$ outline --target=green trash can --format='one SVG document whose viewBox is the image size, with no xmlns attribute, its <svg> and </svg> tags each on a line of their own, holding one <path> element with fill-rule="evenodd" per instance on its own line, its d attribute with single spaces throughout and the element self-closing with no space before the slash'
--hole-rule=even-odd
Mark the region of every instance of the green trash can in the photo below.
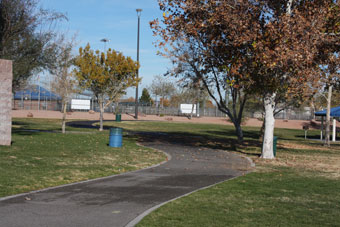
<svg viewBox="0 0 340 227">
<path fill-rule="evenodd" d="M 277 144 L 277 140 L 278 138 L 279 137 L 275 136 L 273 138 L 273 152 L 275 158 L 276 156 Z"/>
<path fill-rule="evenodd" d="M 116 114 L 116 118 L 115 121 L 117 122 L 121 122 L 121 114 Z"/>
</svg>

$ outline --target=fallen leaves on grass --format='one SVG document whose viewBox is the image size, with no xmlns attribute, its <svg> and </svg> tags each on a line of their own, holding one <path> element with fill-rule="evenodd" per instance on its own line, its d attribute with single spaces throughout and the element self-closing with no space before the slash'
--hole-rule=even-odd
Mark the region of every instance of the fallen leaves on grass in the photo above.
<svg viewBox="0 0 340 227">
<path fill-rule="evenodd" d="M 328 151 L 333 148 L 326 147 L 318 144 L 305 144 L 287 143 L 279 143 L 279 148 L 291 149 L 295 149 L 312 150 Z"/>
<path fill-rule="evenodd" d="M 312 154 L 314 155 L 306 154 L 293 155 L 291 154 L 281 154 L 280 156 L 272 160 L 266 160 L 258 158 L 259 159 L 254 160 L 257 164 L 257 171 L 265 171 L 263 172 L 273 171 L 273 167 L 285 167 L 294 168 L 299 170 L 298 172 L 302 174 L 308 174 L 308 172 L 312 172 L 317 175 L 333 179 L 340 179 L 340 154 L 331 155 L 327 154 Z"/>
</svg>

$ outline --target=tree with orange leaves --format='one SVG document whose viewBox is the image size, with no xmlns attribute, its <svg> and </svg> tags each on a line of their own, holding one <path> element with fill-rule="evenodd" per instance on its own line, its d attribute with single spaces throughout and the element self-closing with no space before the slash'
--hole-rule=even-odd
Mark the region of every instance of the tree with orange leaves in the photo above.
<svg viewBox="0 0 340 227">
<path fill-rule="evenodd" d="M 176 66 L 173 75 L 180 76 L 189 79 L 197 79 L 201 80 L 221 111 L 225 112 L 234 123 L 239 140 L 242 139 L 240 132 L 239 121 L 242 117 L 242 111 L 248 93 L 254 93 L 263 98 L 265 113 L 265 127 L 263 140 L 262 153 L 263 158 L 274 158 L 273 152 L 274 116 L 277 95 L 293 96 L 300 96 L 308 87 L 314 87 L 321 76 L 319 54 L 323 45 L 328 42 L 336 45 L 339 34 L 333 32 L 333 39 L 327 33 L 326 28 L 330 27 L 328 18 L 333 16 L 332 7 L 339 7 L 339 2 L 331 0 L 310 1 L 286 0 L 262 0 L 258 1 L 246 0 L 235 1 L 231 0 L 159 0 L 160 9 L 164 12 L 161 24 L 158 20 L 151 21 L 151 25 L 156 35 L 160 37 L 159 46 L 164 50 L 163 54 L 171 59 Z M 234 108 L 239 99 L 241 104 L 237 115 L 236 108 L 229 109 L 224 103 L 223 92 L 229 88 L 231 89 Z M 242 98 L 236 94 L 244 94 Z M 217 92 L 217 97 L 212 93 Z"/>
<path fill-rule="evenodd" d="M 79 54 L 75 59 L 75 74 L 82 88 L 91 90 L 97 99 L 100 107 L 100 131 L 103 131 L 103 115 L 105 107 L 118 100 L 125 92 L 128 87 L 136 85 L 137 80 L 136 73 L 139 66 L 137 62 L 133 61 L 130 57 L 126 57 L 121 53 L 114 50 L 110 49 L 105 53 L 91 50 L 89 43 L 85 48 L 79 48 Z"/>
</svg>

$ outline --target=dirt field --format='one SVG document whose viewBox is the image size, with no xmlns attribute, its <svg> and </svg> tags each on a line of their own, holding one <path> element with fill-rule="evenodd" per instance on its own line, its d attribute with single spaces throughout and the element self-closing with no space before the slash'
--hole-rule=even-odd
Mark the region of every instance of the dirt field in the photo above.
<svg viewBox="0 0 340 227">
<path fill-rule="evenodd" d="M 146 115 L 140 114 L 138 120 L 143 121 L 164 121 L 183 122 L 202 123 L 221 124 L 228 125 L 232 125 L 232 123 L 228 122 L 226 118 L 206 117 L 195 118 L 189 119 L 187 117 L 179 116 L 166 116 L 162 117 L 153 115 Z M 26 110 L 12 110 L 12 118 L 25 118 L 32 114 L 34 118 L 52 118 L 61 119 L 62 115 L 59 111 L 48 111 Z M 292 120 L 276 120 L 275 127 L 280 128 L 302 129 L 303 125 L 308 125 L 311 129 L 314 128 L 316 129 L 320 127 L 319 122 L 312 121 Z M 99 113 L 79 112 L 72 112 L 67 114 L 67 119 L 74 119 L 95 120 L 99 120 Z M 244 125 L 247 126 L 256 126 L 260 127 L 262 124 L 262 122 L 256 119 L 248 119 Z M 122 121 L 135 121 L 133 115 L 122 114 Z M 115 115 L 111 113 L 104 113 L 104 120 L 115 120 Z"/>
</svg>

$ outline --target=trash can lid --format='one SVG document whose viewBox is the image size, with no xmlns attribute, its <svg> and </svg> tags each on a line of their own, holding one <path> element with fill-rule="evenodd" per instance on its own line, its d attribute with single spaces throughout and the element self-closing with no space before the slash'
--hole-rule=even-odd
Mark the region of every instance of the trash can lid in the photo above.
<svg viewBox="0 0 340 227">
<path fill-rule="evenodd" d="M 122 134 L 123 130 L 122 128 L 110 128 L 110 136 L 112 134 L 116 135 L 117 134 Z"/>
</svg>

